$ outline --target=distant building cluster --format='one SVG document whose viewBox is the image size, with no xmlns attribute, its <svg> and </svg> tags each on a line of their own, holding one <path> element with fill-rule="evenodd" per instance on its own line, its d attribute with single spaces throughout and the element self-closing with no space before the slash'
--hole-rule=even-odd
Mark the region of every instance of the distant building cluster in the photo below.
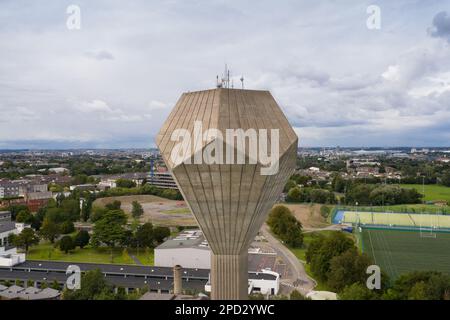
<svg viewBox="0 0 450 320">
<path fill-rule="evenodd" d="M 0 180 L 0 205 L 4 204 L 24 204 L 28 206 L 31 211 L 37 211 L 42 206 L 46 205 L 53 195 L 52 192 L 48 191 L 48 184 L 38 179 L 33 179 L 31 180 L 25 179 L 19 180 Z"/>
</svg>

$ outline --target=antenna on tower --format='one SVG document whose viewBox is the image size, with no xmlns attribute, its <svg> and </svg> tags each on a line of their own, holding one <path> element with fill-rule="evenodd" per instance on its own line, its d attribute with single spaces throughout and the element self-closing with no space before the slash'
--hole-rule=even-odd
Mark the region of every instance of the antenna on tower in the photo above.
<svg viewBox="0 0 450 320">
<path fill-rule="evenodd" d="M 220 76 L 216 75 L 216 86 L 217 88 L 221 88 L 222 87 L 222 83 L 220 82 L 219 81 L 219 77 Z"/>
<path fill-rule="evenodd" d="M 244 89 L 244 78 L 242 75 L 240 79 L 242 85 L 242 89 Z"/>
</svg>

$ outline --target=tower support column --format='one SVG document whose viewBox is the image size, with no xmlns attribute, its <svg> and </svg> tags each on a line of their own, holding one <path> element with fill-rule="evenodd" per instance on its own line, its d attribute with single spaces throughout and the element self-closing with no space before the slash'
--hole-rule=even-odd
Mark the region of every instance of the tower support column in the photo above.
<svg viewBox="0 0 450 320">
<path fill-rule="evenodd" d="M 237 255 L 224 255 L 211 253 L 211 298 L 214 300 L 244 300 L 248 299 L 248 253 L 247 252 Z"/>
</svg>

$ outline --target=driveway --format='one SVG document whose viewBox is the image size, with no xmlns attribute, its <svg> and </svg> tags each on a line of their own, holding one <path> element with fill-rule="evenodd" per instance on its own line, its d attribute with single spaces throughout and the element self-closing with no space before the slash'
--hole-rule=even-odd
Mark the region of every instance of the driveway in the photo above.
<svg viewBox="0 0 450 320">
<path fill-rule="evenodd" d="M 289 265 L 292 272 L 292 276 L 288 279 L 281 279 L 281 284 L 284 285 L 289 293 L 294 289 L 296 289 L 304 295 L 314 289 L 317 284 L 316 284 L 315 280 L 308 276 L 304 268 L 304 266 L 300 261 L 289 249 L 270 233 L 269 228 L 265 223 L 260 230 L 261 233 L 267 240 L 276 253 Z"/>
</svg>

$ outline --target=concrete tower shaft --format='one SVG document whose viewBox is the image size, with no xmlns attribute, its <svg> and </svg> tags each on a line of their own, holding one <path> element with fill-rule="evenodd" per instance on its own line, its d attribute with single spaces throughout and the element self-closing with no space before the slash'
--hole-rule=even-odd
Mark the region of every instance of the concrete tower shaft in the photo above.
<svg viewBox="0 0 450 320">
<path fill-rule="evenodd" d="M 281 193 L 287 180 L 295 168 L 298 138 L 269 91 L 230 89 L 216 89 L 183 94 L 161 129 L 156 140 L 162 156 L 173 175 L 183 195 L 212 248 L 211 279 L 213 299 L 245 299 L 247 295 L 248 281 L 247 254 L 248 248 L 265 220 L 269 211 Z M 239 134 L 227 136 L 227 131 L 232 129 Z M 269 166 L 274 170 L 267 170 Z"/>
</svg>

